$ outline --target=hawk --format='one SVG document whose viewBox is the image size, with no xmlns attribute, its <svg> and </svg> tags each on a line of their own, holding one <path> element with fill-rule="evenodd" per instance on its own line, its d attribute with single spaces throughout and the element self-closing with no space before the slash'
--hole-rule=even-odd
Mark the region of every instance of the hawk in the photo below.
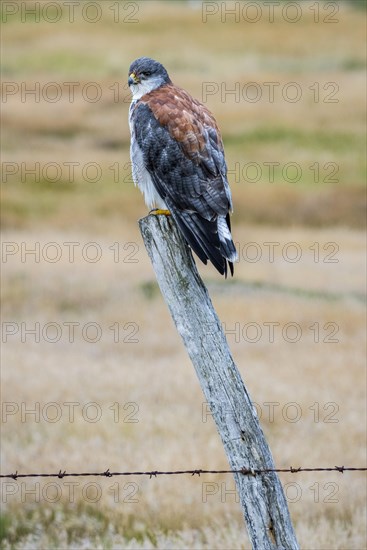
<svg viewBox="0 0 367 550">
<path fill-rule="evenodd" d="M 216 121 L 208 109 L 184 90 L 174 85 L 162 64 L 148 57 L 141 57 L 132 63 L 129 70 L 128 84 L 133 96 L 129 112 L 129 122 L 131 134 L 131 146 L 130 150 L 133 180 L 143 193 L 146 204 L 154 213 L 171 215 L 187 242 L 205 265 L 209 259 L 221 275 L 227 276 L 227 263 L 233 276 L 233 264 L 237 259 L 237 252 L 231 236 L 230 213 L 233 209 L 222 140 Z"/>
</svg>

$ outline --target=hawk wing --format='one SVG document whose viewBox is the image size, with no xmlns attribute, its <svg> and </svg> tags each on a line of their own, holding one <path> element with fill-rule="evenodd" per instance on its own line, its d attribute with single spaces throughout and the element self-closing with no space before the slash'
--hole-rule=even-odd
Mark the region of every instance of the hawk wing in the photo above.
<svg viewBox="0 0 367 550">
<path fill-rule="evenodd" d="M 232 208 L 231 194 L 226 176 L 227 169 L 225 161 L 222 140 L 214 118 L 204 106 L 183 90 L 169 83 L 143 96 L 135 105 L 132 115 L 135 137 L 142 153 L 144 167 L 149 173 L 159 195 L 165 203 L 189 244 L 204 263 L 209 259 L 222 275 L 227 272 L 227 259 L 233 274 L 233 262 L 236 258 L 236 252 L 230 233 L 229 212 Z"/>
</svg>

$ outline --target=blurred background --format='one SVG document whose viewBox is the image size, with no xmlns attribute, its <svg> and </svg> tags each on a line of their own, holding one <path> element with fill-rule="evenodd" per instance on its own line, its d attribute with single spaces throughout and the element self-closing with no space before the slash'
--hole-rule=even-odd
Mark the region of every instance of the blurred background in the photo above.
<svg viewBox="0 0 367 550">
<path fill-rule="evenodd" d="M 365 100 L 365 2 L 293 2 L 110 1 L 96 2 L 2 2 L 2 406 L 2 473 L 23 472 L 213 469 L 228 467 L 223 449 L 194 371 L 161 296 L 136 223 L 147 213 L 143 198 L 130 177 L 128 113 L 130 98 L 127 82 L 129 64 L 143 54 L 163 62 L 175 84 L 185 88 L 213 112 L 222 131 L 234 204 L 233 233 L 240 255 L 233 280 L 223 280 L 211 266 L 198 265 L 224 327 L 235 361 L 254 400 L 277 467 L 365 466 L 365 452 Z M 231 476 L 185 477 L 156 478 L 86 478 L 2 480 L 1 548 L 250 548 Z M 363 548 L 365 544 L 365 476 L 359 473 L 331 474 L 281 475 L 298 538 L 303 548 Z"/>
</svg>

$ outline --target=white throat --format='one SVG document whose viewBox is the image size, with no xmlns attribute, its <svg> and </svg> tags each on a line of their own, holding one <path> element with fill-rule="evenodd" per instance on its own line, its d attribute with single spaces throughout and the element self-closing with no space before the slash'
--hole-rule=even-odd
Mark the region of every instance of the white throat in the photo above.
<svg viewBox="0 0 367 550">
<path fill-rule="evenodd" d="M 159 87 L 163 82 L 161 77 L 156 78 L 151 78 L 148 80 L 144 80 L 138 84 L 133 84 L 129 86 L 132 94 L 132 100 L 138 100 L 144 95 Z"/>
</svg>

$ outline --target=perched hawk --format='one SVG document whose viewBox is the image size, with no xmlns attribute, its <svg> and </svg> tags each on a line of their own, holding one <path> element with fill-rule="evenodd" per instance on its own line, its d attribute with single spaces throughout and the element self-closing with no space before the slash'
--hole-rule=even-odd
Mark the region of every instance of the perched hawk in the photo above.
<svg viewBox="0 0 367 550">
<path fill-rule="evenodd" d="M 170 213 L 190 246 L 204 263 L 209 259 L 220 273 L 227 275 L 227 261 L 233 276 L 233 263 L 238 258 L 230 230 L 230 212 L 232 208 L 231 194 L 226 174 L 227 170 L 221 136 L 214 117 L 205 106 L 193 98 L 184 90 L 173 84 L 165 68 L 158 62 L 143 56 L 132 63 L 129 70 L 128 84 L 132 93 L 132 100 L 129 113 L 129 121 L 131 133 L 131 155 L 133 179 L 144 195 L 148 208 L 158 207 L 155 213 Z"/>
</svg>

